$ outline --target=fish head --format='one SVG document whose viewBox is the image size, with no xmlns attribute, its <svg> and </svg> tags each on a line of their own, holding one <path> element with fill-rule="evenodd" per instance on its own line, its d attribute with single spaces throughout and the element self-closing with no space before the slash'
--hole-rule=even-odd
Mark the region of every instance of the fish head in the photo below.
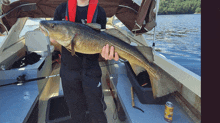
<svg viewBox="0 0 220 123">
<path fill-rule="evenodd" d="M 65 47 L 66 46 L 70 45 L 71 41 L 73 38 L 75 34 L 74 35 L 74 31 L 75 30 L 71 29 L 70 23 L 72 22 L 62 21 L 40 21 L 40 22 L 39 26 L 41 31 L 43 32 L 45 36 L 49 36 L 50 38 L 55 40 L 63 46 Z"/>
</svg>

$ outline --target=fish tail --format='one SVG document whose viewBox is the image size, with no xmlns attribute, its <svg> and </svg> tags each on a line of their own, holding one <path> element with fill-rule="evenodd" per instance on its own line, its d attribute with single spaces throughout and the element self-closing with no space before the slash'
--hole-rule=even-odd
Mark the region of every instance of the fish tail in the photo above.
<svg viewBox="0 0 220 123">
<path fill-rule="evenodd" d="M 159 76 L 156 70 L 150 66 L 149 65 L 145 65 L 145 67 L 144 67 L 150 75 L 156 79 L 159 79 Z"/>
</svg>

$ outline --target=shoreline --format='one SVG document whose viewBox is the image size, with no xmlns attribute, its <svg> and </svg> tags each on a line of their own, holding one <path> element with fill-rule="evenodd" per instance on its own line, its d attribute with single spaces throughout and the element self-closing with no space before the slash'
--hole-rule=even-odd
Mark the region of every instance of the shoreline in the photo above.
<svg viewBox="0 0 220 123">
<path fill-rule="evenodd" d="M 193 14 L 191 15 L 196 14 L 202 14 L 200 13 L 180 13 L 182 14 L 178 13 L 180 14 L 157 14 L 160 15 L 176 15 L 189 14 Z"/>
</svg>

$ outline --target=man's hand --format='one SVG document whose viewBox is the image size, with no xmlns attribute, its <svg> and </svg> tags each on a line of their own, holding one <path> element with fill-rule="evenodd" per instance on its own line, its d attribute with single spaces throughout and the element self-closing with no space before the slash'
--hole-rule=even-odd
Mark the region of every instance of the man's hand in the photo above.
<svg viewBox="0 0 220 123">
<path fill-rule="evenodd" d="M 114 55 L 114 47 L 112 46 L 111 45 L 110 52 L 109 54 L 109 45 L 108 44 L 102 48 L 102 52 L 101 55 L 104 59 L 105 57 L 105 60 L 110 60 L 114 59 L 116 61 L 120 60 L 119 59 L 118 53 L 116 51 Z M 112 56 L 115 55 L 115 57 Z"/>
</svg>

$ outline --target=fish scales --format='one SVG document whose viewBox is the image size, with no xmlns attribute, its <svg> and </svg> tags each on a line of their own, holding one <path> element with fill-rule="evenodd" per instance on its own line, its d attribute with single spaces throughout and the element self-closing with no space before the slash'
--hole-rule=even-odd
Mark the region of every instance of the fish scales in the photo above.
<svg viewBox="0 0 220 123">
<path fill-rule="evenodd" d="M 136 49 L 135 47 L 131 46 L 123 41 L 115 37 L 109 35 L 102 31 L 93 31 L 95 30 L 85 25 L 81 25 L 82 27 L 83 28 L 78 27 L 80 28 L 79 34 L 77 34 L 75 39 L 74 41 L 77 45 L 74 46 L 75 51 L 87 54 L 101 53 L 103 47 L 107 44 L 109 44 L 109 46 L 114 46 L 115 50 L 119 55 L 120 58 L 127 59 L 129 62 L 134 63 L 141 66 L 145 68 L 149 71 L 153 72 L 154 75 L 155 73 L 156 72 L 146 65 L 147 59 L 143 56 L 141 52 Z M 84 44 L 80 45 L 82 39 Z M 79 36 L 81 38 L 76 38 Z"/>
</svg>

